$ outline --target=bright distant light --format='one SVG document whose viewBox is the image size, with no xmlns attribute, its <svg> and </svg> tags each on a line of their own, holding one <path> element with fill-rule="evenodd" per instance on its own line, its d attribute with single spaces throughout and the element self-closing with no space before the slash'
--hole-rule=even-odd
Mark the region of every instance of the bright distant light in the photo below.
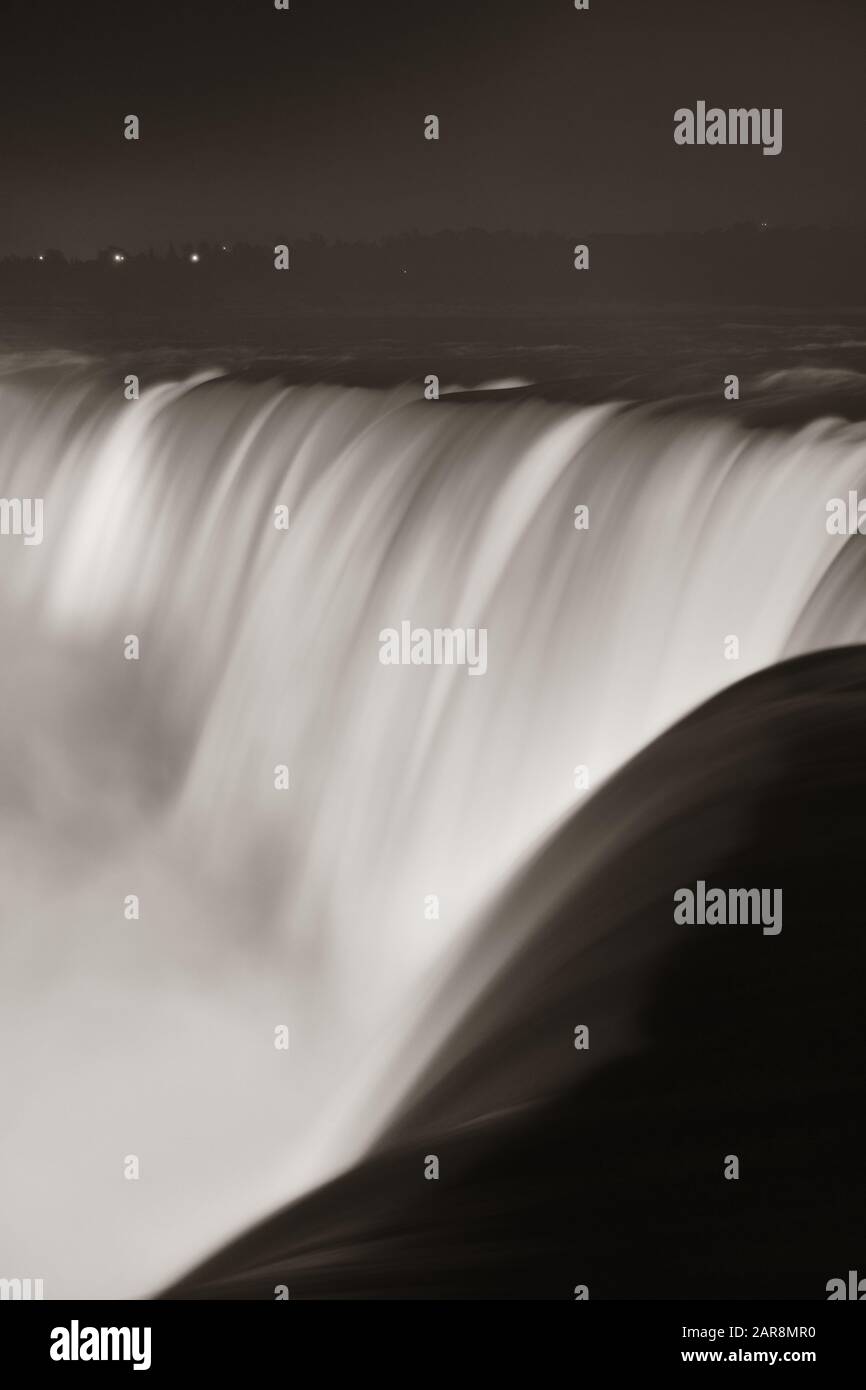
<svg viewBox="0 0 866 1390">
<path fill-rule="evenodd" d="M 190 260 L 193 262 L 200 262 L 200 255 L 197 253 L 192 253 L 190 256 Z"/>
<path fill-rule="evenodd" d="M 228 251 L 228 245 L 223 245 L 221 248 L 223 252 Z"/>
<path fill-rule="evenodd" d="M 44 260 L 44 255 L 40 254 L 38 257 L 39 262 Z"/>
<path fill-rule="evenodd" d="M 125 256 L 120 253 L 114 253 L 113 258 L 114 262 L 122 262 L 125 260 Z"/>
</svg>

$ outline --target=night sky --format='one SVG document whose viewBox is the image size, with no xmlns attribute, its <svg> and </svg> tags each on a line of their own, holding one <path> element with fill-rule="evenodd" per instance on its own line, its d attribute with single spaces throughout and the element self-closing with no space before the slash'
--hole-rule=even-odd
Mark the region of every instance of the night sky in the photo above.
<svg viewBox="0 0 866 1390">
<path fill-rule="evenodd" d="M 297 0 L 287 14 L 265 0 L 45 4 L 19 0 L 4 11 L 0 68 L 0 254 L 29 254 L 53 245 L 72 255 L 89 255 L 113 241 L 135 250 L 206 238 L 270 243 L 319 232 L 330 238 L 373 238 L 403 230 L 471 227 L 565 232 L 695 229 L 745 220 L 790 224 L 866 221 L 862 107 L 866 6 L 861 0 L 592 0 L 589 13 L 575 12 L 572 0 Z M 778 158 L 763 157 L 760 148 L 680 148 L 673 142 L 673 111 L 701 99 L 712 105 L 784 108 L 784 149 Z M 140 142 L 123 140 L 123 117 L 133 112 L 142 119 Z M 423 140 L 423 119 L 430 112 L 442 120 L 439 143 Z"/>
</svg>

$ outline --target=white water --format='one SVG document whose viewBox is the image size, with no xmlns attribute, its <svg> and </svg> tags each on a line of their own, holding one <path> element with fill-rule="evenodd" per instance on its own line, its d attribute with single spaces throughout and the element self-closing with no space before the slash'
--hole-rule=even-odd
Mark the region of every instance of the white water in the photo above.
<svg viewBox="0 0 866 1390">
<path fill-rule="evenodd" d="M 385 392 L 202 379 L 157 386 L 133 403 L 97 368 L 66 363 L 0 377 L 0 497 L 45 497 L 44 544 L 0 536 L 0 752 L 2 1221 L 0 1275 L 44 1277 L 47 1296 L 134 1297 L 160 1285 L 247 1222 L 355 1159 L 387 1117 L 379 1074 L 410 1078 L 423 1060 L 399 1054 L 403 1032 L 426 998 L 436 963 L 533 847 L 579 801 L 572 770 L 586 763 L 594 786 L 651 738 L 717 689 L 793 651 L 866 638 L 866 618 L 852 577 L 825 587 L 820 626 L 797 623 L 844 543 L 825 531 L 825 504 L 866 478 L 865 428 L 825 419 L 797 433 L 754 431 L 610 405 L 585 410 L 539 402 L 422 402 L 415 387 Z M 489 671 L 380 666 L 378 632 L 407 620 L 421 627 L 487 627 Z M 274 1025 L 291 1027 L 290 1053 L 274 1051 Z M 123 638 L 141 637 L 141 661 L 123 660 Z M 590 505 L 590 531 L 573 529 L 574 506 Z M 273 507 L 291 507 L 289 533 L 273 528 Z M 141 921 L 123 919 L 128 893 L 141 896 Z M 139 1155 L 141 1180 L 123 1180 L 125 1155 Z M 290 767 L 290 792 L 274 791 L 273 768 Z M 425 920 L 425 894 L 440 895 L 441 919 Z M 740 660 L 724 660 L 728 635 L 739 636 Z"/>
</svg>

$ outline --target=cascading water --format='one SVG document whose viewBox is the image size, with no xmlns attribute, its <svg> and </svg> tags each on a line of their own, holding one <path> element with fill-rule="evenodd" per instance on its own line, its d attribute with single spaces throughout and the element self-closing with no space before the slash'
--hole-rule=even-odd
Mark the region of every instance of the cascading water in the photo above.
<svg viewBox="0 0 866 1390">
<path fill-rule="evenodd" d="M 825 417 L 799 429 L 745 429 L 735 421 L 618 404 L 580 408 L 529 397 L 425 402 L 414 385 L 391 391 L 244 381 L 214 372 L 145 389 L 137 402 L 96 362 L 9 363 L 0 379 L 0 494 L 45 500 L 43 544 L 0 537 L 2 673 L 0 852 L 7 882 L 2 943 L 3 1054 L 20 1064 L 3 1074 L 4 1178 L 17 1197 L 3 1249 L 10 1268 L 30 1269 L 37 1251 L 48 1297 L 144 1295 L 241 1225 L 356 1160 L 426 1058 L 399 1052 L 445 954 L 466 939 L 479 911 L 585 794 L 575 789 L 575 767 L 586 766 L 592 788 L 674 720 L 724 685 L 795 652 L 866 639 L 855 571 L 826 527 L 826 501 L 864 483 L 866 427 Z M 379 632 L 408 620 L 415 628 L 486 628 L 488 668 L 381 665 Z M 139 1182 L 122 1178 L 128 1154 L 141 1161 Z M 290 1028 L 289 1052 L 274 1049 L 274 1027 Z M 140 660 L 124 660 L 124 639 L 139 637 Z M 140 921 L 125 919 L 127 895 L 140 897 Z M 276 766 L 288 767 L 289 791 L 274 789 Z M 274 526 L 274 508 L 289 508 L 289 530 Z M 589 529 L 574 527 L 578 506 L 589 507 Z M 728 637 L 738 637 L 740 659 L 726 659 Z"/>
</svg>

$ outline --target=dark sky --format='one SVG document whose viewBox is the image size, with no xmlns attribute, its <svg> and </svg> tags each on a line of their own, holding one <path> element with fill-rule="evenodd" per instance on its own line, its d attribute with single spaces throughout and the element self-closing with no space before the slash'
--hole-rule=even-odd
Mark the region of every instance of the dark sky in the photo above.
<svg viewBox="0 0 866 1390">
<path fill-rule="evenodd" d="M 318 230 L 329 237 L 375 237 L 397 230 L 471 226 L 566 232 L 707 227 L 748 219 L 797 224 L 866 220 L 863 168 L 863 108 L 866 2 L 855 0 L 592 0 L 589 13 L 575 12 L 572 0 L 292 0 L 289 13 L 275 11 L 272 0 L 129 0 L 104 3 L 8 0 L 0 33 L 0 253 L 28 254 L 54 245 L 79 256 L 114 241 L 134 249 L 202 238 L 277 242 Z M 673 142 L 673 111 L 702 99 L 716 105 L 784 108 L 784 152 L 772 159 L 756 148 L 680 148 Z M 122 139 L 123 116 L 139 114 L 143 130 L 138 144 Z M 436 112 L 442 124 L 439 144 L 423 139 L 423 117 Z"/>
</svg>

